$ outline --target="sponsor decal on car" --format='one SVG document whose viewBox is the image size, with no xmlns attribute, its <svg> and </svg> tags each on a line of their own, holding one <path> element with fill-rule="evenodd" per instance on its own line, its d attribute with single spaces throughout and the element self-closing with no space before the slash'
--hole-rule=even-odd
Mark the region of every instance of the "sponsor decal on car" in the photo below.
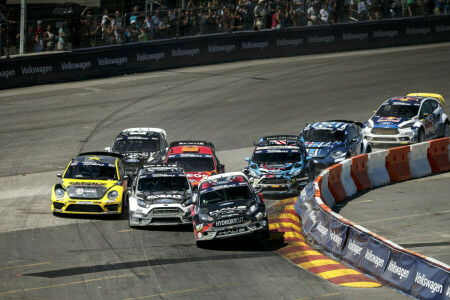
<svg viewBox="0 0 450 300">
<path fill-rule="evenodd" d="M 242 228 L 232 229 L 225 230 L 223 231 L 219 231 L 217 232 L 217 236 L 224 236 L 229 235 L 236 234 L 244 232 L 248 231 L 247 230 L 247 228 L 243 227 Z"/>
<path fill-rule="evenodd" d="M 244 218 L 242 217 L 236 217 L 238 218 L 234 218 L 221 220 L 216 221 L 214 226 L 219 227 L 229 226 L 231 225 L 240 224 L 244 222 Z"/>
</svg>

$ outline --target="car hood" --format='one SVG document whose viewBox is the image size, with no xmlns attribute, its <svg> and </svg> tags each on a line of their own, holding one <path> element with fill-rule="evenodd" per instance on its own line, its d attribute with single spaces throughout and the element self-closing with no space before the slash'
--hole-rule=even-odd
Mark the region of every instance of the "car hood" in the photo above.
<svg viewBox="0 0 450 300">
<path fill-rule="evenodd" d="M 67 193 L 70 198 L 85 199 L 99 199 L 103 197 L 108 190 L 112 187 L 117 184 L 118 181 L 114 180 L 91 180 L 69 179 L 63 179 L 62 184 L 66 189 Z"/>
<path fill-rule="evenodd" d="M 210 205 L 202 207 L 200 211 L 211 216 L 215 218 L 220 218 L 236 216 L 241 215 L 245 215 L 248 206 L 255 202 L 253 199 L 248 199 L 246 200 L 232 201 L 215 205 Z"/>
<path fill-rule="evenodd" d="M 186 199 L 187 195 L 188 194 L 184 191 L 166 191 L 162 192 L 144 192 L 144 197 L 145 201 L 150 203 L 153 204 L 168 204 L 181 203 Z"/>
<path fill-rule="evenodd" d="M 286 163 L 282 164 L 259 164 L 259 166 L 261 173 L 268 173 L 273 174 L 282 173 L 290 170 L 294 164 L 295 163 Z"/>
<path fill-rule="evenodd" d="M 374 127 L 376 126 L 385 127 L 383 126 L 392 127 L 397 127 L 404 122 L 412 120 L 412 118 L 406 117 L 382 117 L 374 116 L 370 119 L 373 121 L 374 125 Z"/>
<path fill-rule="evenodd" d="M 215 172 L 211 171 L 201 171 L 197 172 L 186 172 L 186 175 L 192 186 L 197 186 L 200 180 L 211 175 L 215 174 Z"/>
<path fill-rule="evenodd" d="M 135 152 L 129 152 L 127 153 L 123 153 L 122 155 L 124 156 L 123 160 L 124 164 L 130 165 L 137 164 L 141 164 L 146 162 L 156 154 L 158 152 L 145 152 L 141 153 Z"/>
<path fill-rule="evenodd" d="M 305 147 L 309 157 L 325 157 L 329 155 L 332 151 L 339 148 L 344 148 L 346 143 L 342 142 L 306 142 Z"/>
</svg>

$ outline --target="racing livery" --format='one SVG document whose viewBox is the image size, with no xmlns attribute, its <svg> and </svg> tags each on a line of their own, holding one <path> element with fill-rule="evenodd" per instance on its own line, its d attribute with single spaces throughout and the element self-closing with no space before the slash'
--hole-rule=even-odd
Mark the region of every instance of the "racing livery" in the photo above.
<svg viewBox="0 0 450 300">
<path fill-rule="evenodd" d="M 257 194 L 248 181 L 247 177 L 242 172 L 232 172 L 211 176 L 200 181 L 198 188 L 191 200 L 194 204 L 191 209 L 195 238 L 198 246 L 204 245 L 202 243 L 213 240 L 254 233 L 260 233 L 263 238 L 268 238 L 269 233 L 268 220 L 265 205 L 261 194 Z"/>
<path fill-rule="evenodd" d="M 51 198 L 51 208 L 54 214 L 60 213 L 81 214 L 121 214 L 126 203 L 127 199 L 127 194 L 128 176 L 124 174 L 124 169 L 121 161 L 122 155 L 113 153 L 103 152 L 86 152 L 78 155 L 77 157 L 73 158 L 66 168 L 64 173 L 56 175 L 62 178 L 61 182 L 53 186 Z"/>
<path fill-rule="evenodd" d="M 363 132 L 364 138 L 374 144 L 406 144 L 422 142 L 431 139 L 450 136 L 450 124 L 448 115 L 443 110 L 444 100 L 442 96 L 438 94 L 424 93 L 413 93 L 405 96 L 391 98 L 385 101 L 365 124 Z"/>
<path fill-rule="evenodd" d="M 276 135 L 262 137 L 256 145 L 251 160 L 248 156 L 245 160 L 250 164 L 243 171 L 248 177 L 250 182 L 255 190 L 264 194 L 292 194 L 297 193 L 310 181 L 314 179 L 314 166 L 307 155 L 304 147 L 304 143 L 303 139 L 293 135 Z"/>
<path fill-rule="evenodd" d="M 306 126 L 302 131 L 300 135 L 305 141 L 305 145 L 308 155 L 314 161 L 316 174 L 321 170 L 342 161 L 347 158 L 364 153 L 369 153 L 372 149 L 368 141 L 363 139 L 361 132 L 363 126 L 360 122 L 343 120 L 332 120 L 330 121 L 313 123 Z"/>
<path fill-rule="evenodd" d="M 201 179 L 211 175 L 219 174 L 225 172 L 225 166 L 221 164 L 215 153 L 215 149 L 212 143 L 207 141 L 177 141 L 171 143 L 166 160 L 165 162 L 169 164 L 178 164 L 182 165 L 187 175 L 192 186 L 196 187 Z"/>
<path fill-rule="evenodd" d="M 134 181 L 129 202 L 129 223 L 130 227 L 158 225 L 174 225 L 192 223 L 189 208 L 180 204 L 192 196 L 192 190 L 187 177 L 183 169 L 180 165 L 155 164 L 143 166 L 139 171 Z"/>
<path fill-rule="evenodd" d="M 122 154 L 125 157 L 123 161 L 126 172 L 135 176 L 141 166 L 150 163 L 160 163 L 164 160 L 167 153 L 168 147 L 166 139 L 166 133 L 163 129 L 155 128 L 130 128 L 122 131 L 116 138 L 112 147 L 104 148 L 108 151 Z"/>
</svg>

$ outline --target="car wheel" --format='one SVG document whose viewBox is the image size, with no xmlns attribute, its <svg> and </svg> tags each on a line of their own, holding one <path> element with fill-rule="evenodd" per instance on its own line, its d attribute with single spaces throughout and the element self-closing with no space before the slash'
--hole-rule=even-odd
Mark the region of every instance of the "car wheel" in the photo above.
<svg viewBox="0 0 450 300">
<path fill-rule="evenodd" d="M 425 134 L 423 129 L 421 129 L 419 130 L 418 139 L 418 143 L 424 142 L 425 140 Z"/>
<path fill-rule="evenodd" d="M 129 217 L 128 222 L 128 224 L 131 229 L 135 229 L 138 227 L 131 225 L 131 221 Z"/>
<path fill-rule="evenodd" d="M 209 241 L 196 241 L 196 244 L 198 248 L 206 249 L 210 247 L 209 246 L 211 245 L 211 242 Z"/>
<path fill-rule="evenodd" d="M 261 231 L 260 234 L 262 239 L 265 240 L 271 239 L 270 238 L 270 231 L 267 229 L 265 229 Z"/>
<path fill-rule="evenodd" d="M 62 215 L 60 213 L 56 212 L 53 211 L 52 214 L 53 212 L 53 216 L 59 217 Z"/>
<path fill-rule="evenodd" d="M 444 124 L 444 137 L 450 137 L 450 126 L 448 122 Z"/>
<path fill-rule="evenodd" d="M 372 150 L 371 146 L 367 146 L 366 153 L 371 153 L 372 151 Z"/>
</svg>

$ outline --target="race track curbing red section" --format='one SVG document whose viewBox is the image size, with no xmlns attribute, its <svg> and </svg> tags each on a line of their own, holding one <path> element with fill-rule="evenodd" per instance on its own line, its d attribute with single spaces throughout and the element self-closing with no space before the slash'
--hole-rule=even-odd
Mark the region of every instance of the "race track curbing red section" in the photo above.
<svg viewBox="0 0 450 300">
<path fill-rule="evenodd" d="M 300 219 L 295 210 L 294 205 L 298 198 L 288 198 L 277 203 L 268 209 L 269 221 L 269 227 L 271 234 L 271 243 L 274 248 L 281 241 L 282 247 L 274 251 L 300 267 L 309 271 L 335 284 L 343 286 L 367 288 L 380 287 L 381 285 L 357 271 L 331 259 L 324 255 L 310 248 L 301 233 Z"/>
<path fill-rule="evenodd" d="M 295 209 L 302 219 L 302 227 L 305 233 L 314 243 L 333 256 L 382 283 L 406 294 L 421 299 L 450 299 L 450 266 L 438 261 L 402 247 L 344 218 L 330 209 L 324 202 L 322 195 L 327 194 L 327 187 L 328 173 L 335 168 L 340 168 L 338 164 L 325 170 L 318 176 L 313 184 L 309 184 L 302 192 L 295 205 Z M 355 182 L 359 191 L 366 180 L 360 178 L 369 178 L 372 186 L 379 186 L 388 173 L 390 177 L 390 181 L 384 184 L 406 180 L 413 174 L 428 176 L 429 172 L 422 172 L 418 169 L 429 163 L 434 174 L 450 169 L 448 146 L 450 142 L 450 138 L 443 138 L 414 145 L 390 149 L 385 159 L 384 165 L 380 164 L 380 159 L 384 157 L 384 153 L 363 154 L 350 160 L 360 167 L 351 168 L 353 178 L 357 178 L 359 182 Z M 377 161 L 372 164 L 372 173 L 368 176 L 368 169 L 361 166 L 367 156 L 368 166 L 372 157 Z M 328 199 L 327 204 L 336 202 Z M 428 150 L 424 151 L 425 146 Z"/>
</svg>

